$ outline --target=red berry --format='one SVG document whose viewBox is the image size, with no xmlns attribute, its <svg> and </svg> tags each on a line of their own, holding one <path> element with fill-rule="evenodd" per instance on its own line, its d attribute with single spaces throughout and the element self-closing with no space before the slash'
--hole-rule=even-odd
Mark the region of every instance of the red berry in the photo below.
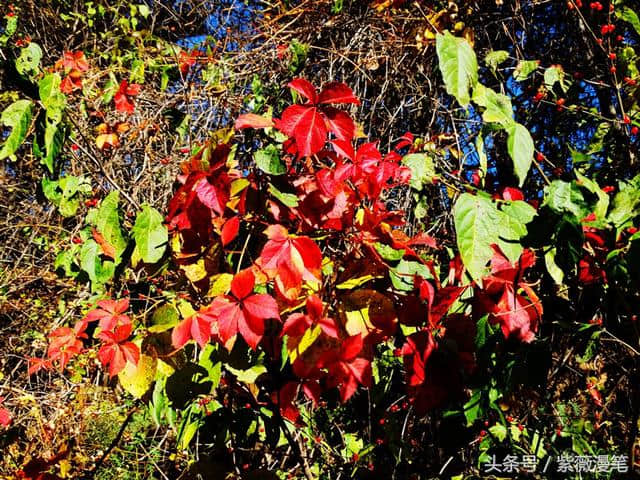
<svg viewBox="0 0 640 480">
<path fill-rule="evenodd" d="M 518 424 L 518 429 L 522 432 L 524 430 L 524 426 L 522 424 Z"/>
<path fill-rule="evenodd" d="M 82 239 L 79 237 L 76 236 L 72 237 L 72 242 L 75 244 L 80 244 L 82 243 Z"/>
<path fill-rule="evenodd" d="M 377 438 L 376 441 L 375 441 L 377 445 L 383 445 L 384 443 L 384 439 L 380 438 Z"/>
<path fill-rule="evenodd" d="M 623 119 L 623 123 L 626 124 L 630 124 L 631 122 L 631 120 L 629 116 L 627 115 L 625 115 Z"/>
<path fill-rule="evenodd" d="M 544 98 L 545 94 L 543 92 L 539 92 L 533 97 L 533 101 L 535 102 L 539 102 Z"/>
<path fill-rule="evenodd" d="M 617 57 L 618 56 L 614 53 L 610 53 L 609 56 L 609 57 L 611 60 L 615 60 Z"/>
<path fill-rule="evenodd" d="M 486 436 L 487 433 L 486 430 L 481 430 L 479 435 L 480 435 L 481 438 L 485 436 Z"/>
<path fill-rule="evenodd" d="M 322 441 L 322 437 L 318 435 L 318 437 L 317 435 L 314 439 L 314 441 L 317 443 L 321 443 Z"/>
<path fill-rule="evenodd" d="M 613 75 L 614 74 L 617 72 L 617 68 L 615 66 L 611 66 L 613 67 L 610 67 L 610 71 Z"/>
<path fill-rule="evenodd" d="M 72 151 L 76 151 L 80 148 L 79 147 L 78 145 L 74 143 L 74 144 L 71 145 L 71 147 Z"/>
<path fill-rule="evenodd" d="M 541 152 L 537 152 L 536 155 L 536 159 L 539 163 L 540 162 L 544 161 L 544 156 Z"/>
<path fill-rule="evenodd" d="M 506 420 L 511 423 L 512 421 L 513 423 L 513 417 L 511 415 L 507 415 L 509 416 L 506 416 Z"/>
<path fill-rule="evenodd" d="M 354 453 L 351 458 L 352 462 L 358 462 L 359 458 L 360 458 L 358 453 Z"/>
<path fill-rule="evenodd" d="M 616 41 L 620 42 L 623 41 L 624 37 L 621 35 L 617 35 L 616 37 Z"/>
<path fill-rule="evenodd" d="M 635 136 L 636 135 L 638 134 L 639 130 L 640 129 L 636 126 L 633 126 L 631 129 L 631 135 Z"/>
<path fill-rule="evenodd" d="M 250 403 L 246 403 L 245 406 L 246 409 L 250 409 L 251 408 L 251 404 Z"/>
<path fill-rule="evenodd" d="M 559 98 L 558 100 L 557 98 L 556 105 L 559 106 L 563 106 L 565 104 L 566 100 L 565 98 Z"/>
<path fill-rule="evenodd" d="M 487 427 L 489 426 L 489 422 L 488 421 L 484 421 L 484 426 Z"/>
<path fill-rule="evenodd" d="M 381 425 L 384 425 L 386 423 L 386 419 L 385 418 L 381 418 L 379 421 L 380 426 Z"/>
<path fill-rule="evenodd" d="M 370 471 L 374 471 L 375 467 L 373 463 L 369 462 L 368 464 L 368 468 Z"/>
</svg>

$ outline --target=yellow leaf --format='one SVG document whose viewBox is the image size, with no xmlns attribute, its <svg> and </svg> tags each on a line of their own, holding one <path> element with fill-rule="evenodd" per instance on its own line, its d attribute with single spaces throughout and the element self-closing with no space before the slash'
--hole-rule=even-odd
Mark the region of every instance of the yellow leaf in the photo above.
<svg viewBox="0 0 640 480">
<path fill-rule="evenodd" d="M 195 283 L 203 279 L 207 276 L 207 271 L 205 265 L 204 259 L 200 259 L 197 263 L 186 265 L 181 266 L 187 277 L 191 282 Z"/>
<path fill-rule="evenodd" d="M 368 282 L 373 279 L 381 277 L 376 277 L 372 275 L 368 274 L 360 277 L 350 279 L 337 285 L 336 288 L 341 289 L 353 289 L 362 285 Z"/>
<path fill-rule="evenodd" d="M 360 334 L 364 337 L 368 335 L 368 333 L 374 330 L 375 328 L 371 323 L 369 316 L 369 307 L 362 308 L 364 309 L 353 311 L 345 311 L 346 319 L 345 329 L 350 336 Z"/>
<path fill-rule="evenodd" d="M 295 339 L 290 338 L 287 344 L 287 348 L 289 356 L 290 362 L 292 363 L 310 347 L 321 334 L 321 328 L 318 324 L 314 327 L 306 330 L 299 342 L 295 345 Z"/>
<path fill-rule="evenodd" d="M 124 389 L 136 398 L 141 398 L 150 388 L 155 378 L 157 366 L 157 358 L 142 354 L 139 359 L 138 364 L 134 365 L 128 362 L 125 367 L 118 375 L 120 383 Z"/>
<path fill-rule="evenodd" d="M 221 273 L 211 277 L 211 284 L 207 295 L 210 297 L 214 297 L 225 294 L 229 291 L 233 275 L 228 273 Z"/>
</svg>

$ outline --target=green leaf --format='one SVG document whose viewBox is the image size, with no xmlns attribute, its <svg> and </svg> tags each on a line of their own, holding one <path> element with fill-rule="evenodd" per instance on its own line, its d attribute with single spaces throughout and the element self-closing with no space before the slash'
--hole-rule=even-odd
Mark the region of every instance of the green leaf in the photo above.
<svg viewBox="0 0 640 480">
<path fill-rule="evenodd" d="M 120 217 L 118 205 L 119 201 L 119 191 L 113 191 L 104 198 L 101 203 L 95 218 L 96 227 L 98 231 L 110 245 L 114 247 L 116 253 L 115 263 L 119 264 L 121 260 L 121 256 L 127 245 L 127 241 L 123 235 L 120 224 Z"/>
<path fill-rule="evenodd" d="M 376 250 L 384 260 L 391 261 L 398 261 L 402 259 L 404 255 L 405 251 L 404 249 L 397 250 L 390 246 L 376 242 L 374 246 Z"/>
<path fill-rule="evenodd" d="M 258 168 L 264 172 L 271 175 L 281 175 L 286 173 L 286 168 L 280 159 L 279 150 L 275 145 L 269 144 L 268 146 L 255 152 L 254 156 L 254 160 Z"/>
<path fill-rule="evenodd" d="M 298 206 L 298 200 L 296 194 L 284 193 L 280 191 L 275 187 L 271 184 L 269 184 L 268 190 L 270 194 L 280 201 L 286 206 L 293 208 Z"/>
<path fill-rule="evenodd" d="M 19 56 L 15 62 L 16 69 L 18 73 L 24 76 L 30 76 L 37 73 L 39 65 L 43 55 L 41 47 L 36 42 L 31 42 L 26 47 L 22 48 Z"/>
<path fill-rule="evenodd" d="M 497 244 L 511 262 L 515 262 L 519 257 L 522 251 L 522 247 L 519 241 L 526 233 L 526 222 L 532 218 L 534 212 L 519 204 L 525 202 L 513 202 L 505 205 L 506 211 L 499 210 L 496 204 L 487 196 L 464 193 L 457 200 L 453 209 L 454 221 L 457 237 L 457 243 L 464 265 L 474 280 L 479 283 L 485 275 L 487 270 L 486 266 L 493 255 L 491 244 Z"/>
<path fill-rule="evenodd" d="M 80 253 L 80 265 L 83 271 L 87 273 L 92 284 L 92 290 L 95 291 L 101 288 L 102 285 L 111 280 L 115 272 L 115 264 L 109 260 L 102 262 L 100 258 L 101 252 L 101 247 L 92 239 L 88 239 L 82 246 Z"/>
<path fill-rule="evenodd" d="M 225 368 L 237 377 L 237 380 L 243 383 L 250 384 L 254 384 L 258 377 L 263 374 L 267 372 L 267 368 L 263 365 L 256 365 L 244 370 L 234 368 L 228 365 L 225 365 Z"/>
<path fill-rule="evenodd" d="M 560 214 L 569 213 L 578 221 L 587 216 L 590 212 L 590 208 L 585 199 L 583 194 L 578 185 L 574 182 L 567 182 L 560 180 L 554 180 L 545 188 L 545 192 L 543 206 L 547 206 L 556 213 Z"/>
<path fill-rule="evenodd" d="M 566 92 L 568 88 L 567 82 L 565 80 L 565 73 L 562 67 L 558 66 L 551 66 L 546 69 L 544 73 L 544 82 L 547 89 L 551 90 L 557 82 L 559 83 L 562 90 Z"/>
<path fill-rule="evenodd" d="M 491 89 L 484 86 L 479 83 L 475 86 L 473 93 L 473 101 L 477 104 L 485 108 L 483 115 L 484 122 L 498 123 L 505 128 L 512 127 L 515 123 L 513 119 L 513 109 L 511 99 L 505 95 L 497 93 Z"/>
<path fill-rule="evenodd" d="M 631 24 L 634 29 L 639 36 L 640 34 L 640 20 L 638 16 L 635 11 L 628 7 L 624 5 L 621 9 L 617 7 L 615 12 L 617 17 Z"/>
<path fill-rule="evenodd" d="M 33 103 L 29 100 L 18 100 L 7 107 L 2 113 L 0 117 L 0 123 L 13 129 L 0 150 L 0 160 L 4 159 L 8 157 L 12 160 L 16 161 L 15 153 L 24 141 L 30 125 L 32 117 L 32 111 Z"/>
<path fill-rule="evenodd" d="M 540 63 L 536 60 L 521 60 L 517 65 L 514 72 L 514 77 L 516 81 L 522 81 L 527 79 L 537 68 Z"/>
<path fill-rule="evenodd" d="M 501 442 L 506 438 L 507 434 L 507 430 L 505 426 L 501 424 L 496 424 L 489 428 L 489 432 L 499 441 Z"/>
<path fill-rule="evenodd" d="M 635 177 L 630 182 L 619 182 L 619 192 L 614 196 L 613 201 L 612 208 L 608 215 L 608 220 L 619 230 L 631 225 L 631 221 L 640 213 L 640 175 Z"/>
<path fill-rule="evenodd" d="M 601 220 L 605 218 L 609 205 L 609 196 L 601 189 L 597 183 L 579 172 L 576 168 L 575 173 L 579 184 L 595 195 L 598 199 L 593 212 L 598 220 Z"/>
<path fill-rule="evenodd" d="M 478 68 L 476 56 L 471 46 L 466 39 L 453 36 L 446 30 L 444 34 L 437 34 L 436 39 L 436 49 L 439 61 L 439 64 L 445 84 L 447 92 L 452 95 L 457 99 L 461 106 L 465 107 L 469 104 L 470 98 L 469 89 L 474 87 L 478 79 Z"/>
<path fill-rule="evenodd" d="M 135 242 L 135 247 L 132 256 L 132 262 L 135 266 L 137 259 L 142 259 L 145 263 L 152 264 L 158 262 L 162 257 L 165 251 L 168 240 L 168 232 L 167 228 L 164 224 L 162 215 L 155 209 L 147 204 L 143 204 L 142 209 L 138 214 L 134 225 L 132 229 L 132 236 Z"/>
<path fill-rule="evenodd" d="M 16 15 L 10 16 L 12 17 L 6 16 L 4 17 L 7 22 L 3 32 L 0 36 L 0 45 L 6 45 L 8 41 L 15 33 L 17 29 L 18 22 L 18 18 Z"/>
<path fill-rule="evenodd" d="M 393 287 L 398 290 L 405 291 L 411 291 L 414 287 L 414 276 L 417 275 L 425 279 L 433 278 L 429 268 L 424 264 L 414 261 L 401 260 L 397 267 L 390 270 L 390 276 Z"/>
<path fill-rule="evenodd" d="M 509 53 L 504 50 L 498 50 L 496 51 L 492 50 L 485 56 L 484 60 L 485 64 L 489 66 L 494 73 L 496 72 L 498 66 L 509 58 Z"/>
<path fill-rule="evenodd" d="M 408 167 L 411 171 L 410 186 L 414 189 L 419 191 L 422 190 L 425 185 L 431 184 L 436 175 L 434 163 L 432 157 L 423 153 L 414 153 L 403 156 L 402 164 Z"/>
<path fill-rule="evenodd" d="M 509 135 L 507 143 L 508 151 L 514 163 L 514 171 L 519 180 L 519 185 L 522 186 L 525 180 L 533 160 L 534 148 L 534 144 L 528 129 L 519 123 L 515 123 L 513 126 L 507 129 Z"/>
<path fill-rule="evenodd" d="M 156 309 L 152 315 L 151 320 L 152 325 L 148 327 L 148 330 L 153 333 L 158 333 L 166 331 L 172 328 L 180 322 L 180 315 L 175 305 L 168 303 Z"/>
</svg>

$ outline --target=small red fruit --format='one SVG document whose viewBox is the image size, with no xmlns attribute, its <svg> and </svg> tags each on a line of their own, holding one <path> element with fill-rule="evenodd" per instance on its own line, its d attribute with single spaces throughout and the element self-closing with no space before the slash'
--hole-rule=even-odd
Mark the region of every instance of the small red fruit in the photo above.
<svg viewBox="0 0 640 480">
<path fill-rule="evenodd" d="M 609 55 L 609 59 L 614 60 L 616 60 L 617 56 L 616 53 L 610 53 Z"/>
<path fill-rule="evenodd" d="M 358 462 L 359 458 L 360 458 L 358 453 L 354 453 L 351 458 L 351 461 L 355 463 L 356 462 Z"/>
<path fill-rule="evenodd" d="M 625 115 L 623 119 L 623 123 L 628 125 L 629 124 L 631 123 L 631 120 L 629 116 L 627 115 Z"/>
<path fill-rule="evenodd" d="M 524 426 L 522 424 L 518 424 L 518 429 L 522 432 L 524 430 Z"/>
<path fill-rule="evenodd" d="M 543 162 L 545 158 L 543 154 L 541 152 L 537 152 L 536 155 L 536 160 L 539 162 Z"/>
<path fill-rule="evenodd" d="M 479 434 L 480 438 L 483 438 L 487 434 L 486 430 L 481 430 Z"/>
<path fill-rule="evenodd" d="M 616 41 L 620 42 L 623 41 L 624 37 L 621 35 L 617 35 L 616 37 Z"/>
<path fill-rule="evenodd" d="M 613 67 L 610 67 L 610 71 L 613 75 L 614 74 L 617 72 L 617 68 L 615 66 L 611 66 Z"/>
<path fill-rule="evenodd" d="M 636 126 L 633 126 L 631 129 L 631 135 L 635 136 L 636 135 L 638 134 L 639 130 L 640 129 Z"/>
</svg>

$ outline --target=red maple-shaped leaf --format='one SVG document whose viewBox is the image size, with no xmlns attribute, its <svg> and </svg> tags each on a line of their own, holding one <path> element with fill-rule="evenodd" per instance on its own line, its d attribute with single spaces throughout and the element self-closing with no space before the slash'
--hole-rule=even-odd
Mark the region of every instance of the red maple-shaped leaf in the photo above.
<svg viewBox="0 0 640 480">
<path fill-rule="evenodd" d="M 483 279 L 483 289 L 476 293 L 476 303 L 475 308 L 490 314 L 490 321 L 500 324 L 502 332 L 506 338 L 514 337 L 524 342 L 530 342 L 534 339 L 542 313 L 542 306 L 537 296 L 530 286 L 523 281 L 524 271 L 535 264 L 535 254 L 529 250 L 524 250 L 519 260 L 512 264 L 496 244 L 492 245 L 494 253 L 490 263 L 491 271 L 489 275 Z M 523 290 L 526 296 L 519 293 L 519 289 Z"/>
<path fill-rule="evenodd" d="M 56 329 L 49 334 L 49 345 L 47 355 L 50 361 L 58 361 L 60 365 L 61 370 L 63 370 L 71 358 L 82 352 L 83 348 L 82 340 L 87 338 L 85 331 L 87 324 L 84 320 L 76 323 L 73 329 L 69 327 L 60 327 Z"/>
<path fill-rule="evenodd" d="M 97 308 L 90 311 L 83 319 L 86 322 L 99 321 L 99 326 L 102 331 L 110 330 L 119 325 L 131 324 L 130 318 L 123 313 L 129 309 L 129 300 L 125 298 L 120 300 L 101 300 L 97 302 Z"/>
<path fill-rule="evenodd" d="M 130 84 L 125 80 L 123 80 L 120 85 L 118 90 L 114 96 L 114 101 L 117 111 L 132 114 L 134 111 L 134 107 L 133 98 L 139 94 L 141 89 L 141 86 L 137 84 Z"/>
<path fill-rule="evenodd" d="M 195 340 L 202 349 L 209 342 L 212 335 L 212 326 L 216 320 L 215 309 L 216 305 L 225 302 L 215 299 L 212 305 L 202 308 L 195 314 L 185 319 L 176 326 L 172 332 L 172 343 L 175 348 L 180 348 L 190 340 Z"/>
<path fill-rule="evenodd" d="M 311 239 L 305 236 L 291 236 L 282 225 L 271 225 L 266 229 L 265 233 L 269 239 L 256 262 L 270 278 L 275 280 L 278 292 L 288 299 L 296 299 L 303 281 L 312 282 L 318 282 L 321 276 L 322 254 L 316 243 Z"/>
<path fill-rule="evenodd" d="M 140 355 L 139 347 L 132 342 L 127 341 L 132 331 L 132 324 L 128 323 L 120 326 L 116 326 L 113 331 L 104 331 L 99 334 L 98 338 L 103 341 L 103 345 L 98 352 L 98 357 L 103 366 L 108 368 L 109 376 L 112 377 L 125 368 L 127 362 L 137 365 Z"/>
<path fill-rule="evenodd" d="M 30 376 L 36 373 L 41 370 L 49 370 L 52 368 L 52 364 L 51 360 L 45 358 L 31 357 L 28 360 L 28 375 Z"/>
<path fill-rule="evenodd" d="M 346 143 L 351 141 L 355 133 L 355 124 L 348 114 L 328 105 L 332 104 L 360 103 L 349 87 L 343 83 L 333 82 L 326 85 L 319 94 L 313 85 L 305 79 L 296 78 L 287 85 L 308 100 L 303 105 L 293 105 L 284 110 L 280 119 L 275 120 L 275 127 L 293 139 L 299 156 L 305 157 L 310 156 L 318 152 L 324 147 L 329 132 L 333 133 L 337 139 Z"/>
<path fill-rule="evenodd" d="M 251 270 L 247 269 L 236 274 L 231 283 L 231 294 L 219 298 L 211 307 L 211 311 L 217 319 L 217 326 L 220 339 L 225 344 L 239 333 L 254 351 L 264 335 L 266 319 L 280 319 L 277 304 L 274 298 L 267 294 L 253 294 L 255 283 L 255 276 Z"/>
<path fill-rule="evenodd" d="M 337 326 L 334 320 L 323 315 L 324 306 L 321 299 L 315 295 L 310 295 L 307 300 L 306 304 L 307 314 L 297 313 L 289 316 L 283 327 L 282 335 L 287 335 L 295 338 L 303 336 L 306 331 L 316 325 L 319 325 L 323 332 L 330 337 L 338 338 L 338 333 Z"/>
<path fill-rule="evenodd" d="M 83 51 L 67 51 L 63 53 L 62 63 L 62 67 L 66 70 L 72 71 L 73 70 L 77 70 L 81 72 L 85 72 L 89 69 L 89 65 Z"/>
</svg>

